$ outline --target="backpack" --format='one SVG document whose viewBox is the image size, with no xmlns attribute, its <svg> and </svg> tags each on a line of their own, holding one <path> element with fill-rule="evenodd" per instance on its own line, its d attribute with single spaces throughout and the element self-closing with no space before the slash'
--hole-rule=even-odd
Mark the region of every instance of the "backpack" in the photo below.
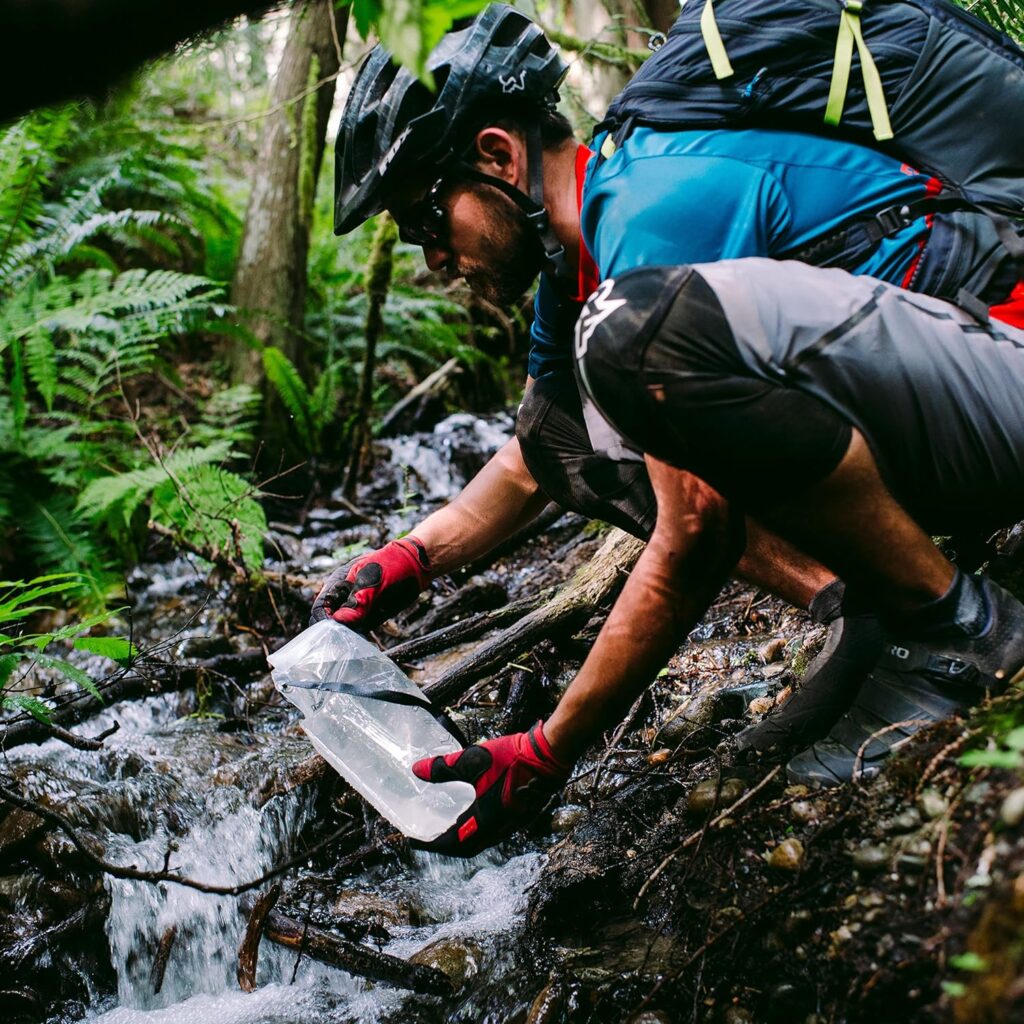
<svg viewBox="0 0 1024 1024">
<path fill-rule="evenodd" d="M 659 129 L 773 127 L 830 135 L 873 146 L 935 177 L 943 186 L 937 195 L 862 218 L 786 257 L 831 266 L 857 265 L 866 240 L 875 244 L 927 212 L 984 211 L 987 229 L 994 228 L 1003 247 L 998 258 L 1024 259 L 1024 246 L 1013 224 L 1024 220 L 1024 52 L 1010 38 L 945 0 L 688 0 L 665 40 L 614 100 L 596 132 L 609 131 L 602 156 L 608 157 L 636 124 Z M 960 231 L 970 230 L 971 218 L 961 217 Z"/>
</svg>

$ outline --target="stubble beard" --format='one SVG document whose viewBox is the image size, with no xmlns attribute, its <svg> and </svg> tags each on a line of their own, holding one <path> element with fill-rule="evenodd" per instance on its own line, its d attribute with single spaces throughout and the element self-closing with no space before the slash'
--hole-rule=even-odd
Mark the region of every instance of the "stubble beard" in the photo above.
<svg viewBox="0 0 1024 1024">
<path fill-rule="evenodd" d="M 508 307 L 514 304 L 530 286 L 543 268 L 544 253 L 536 232 L 522 211 L 503 195 L 497 195 L 487 206 L 489 213 L 486 229 L 482 234 L 481 253 L 479 257 L 459 259 L 457 269 L 458 275 L 464 277 L 471 290 L 488 302 L 500 307 Z"/>
</svg>

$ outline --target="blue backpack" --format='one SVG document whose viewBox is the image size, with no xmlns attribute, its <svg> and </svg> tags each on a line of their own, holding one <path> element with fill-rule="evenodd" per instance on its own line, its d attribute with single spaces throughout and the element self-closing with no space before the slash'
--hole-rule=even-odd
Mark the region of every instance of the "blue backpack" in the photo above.
<svg viewBox="0 0 1024 1024">
<path fill-rule="evenodd" d="M 853 265 L 862 257 L 864 240 L 877 242 L 927 212 L 984 212 L 987 217 L 960 217 L 964 225 L 983 222 L 1003 243 L 990 271 L 1008 254 L 1020 262 L 1024 249 L 1017 228 L 1024 220 L 1024 54 L 1011 39 L 946 0 L 688 0 L 661 47 L 648 59 L 612 104 L 597 131 L 610 131 L 603 156 L 608 156 L 636 124 L 660 129 L 773 127 L 827 134 L 874 146 L 940 180 L 942 191 L 915 204 L 877 211 L 788 256 L 820 265 Z"/>
</svg>

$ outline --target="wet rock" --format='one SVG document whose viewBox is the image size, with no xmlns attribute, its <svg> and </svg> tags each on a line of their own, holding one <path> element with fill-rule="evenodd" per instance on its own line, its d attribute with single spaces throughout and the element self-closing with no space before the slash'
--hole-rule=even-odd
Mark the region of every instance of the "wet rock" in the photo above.
<svg viewBox="0 0 1024 1024">
<path fill-rule="evenodd" d="M 666 1014 L 660 1011 L 645 1010 L 628 1018 L 626 1024 L 672 1024 L 671 1018 Z"/>
<path fill-rule="evenodd" d="M 475 943 L 457 938 L 445 938 L 434 941 L 408 958 L 411 963 L 434 968 L 440 970 L 449 978 L 456 989 L 461 988 L 479 972 L 482 959 L 482 950 Z"/>
<path fill-rule="evenodd" d="M 587 815 L 587 809 L 577 804 L 569 804 L 556 809 L 552 815 L 551 826 L 553 832 L 564 833 L 571 831 L 581 819 Z"/>
<path fill-rule="evenodd" d="M 339 892 L 332 906 L 334 913 L 341 917 L 362 921 L 395 925 L 403 925 L 413 923 L 413 914 L 411 908 L 368 892 L 352 889 Z"/>
<path fill-rule="evenodd" d="M 31 812 L 14 806 L 0 823 L 0 856 L 6 855 L 16 850 L 18 846 L 35 838 L 46 829 L 46 824 L 43 818 Z"/>
<path fill-rule="evenodd" d="M 909 845 L 902 851 L 897 859 L 897 866 L 902 873 L 909 874 L 919 874 L 925 872 L 931 856 L 931 843 L 925 838 Z"/>
<path fill-rule="evenodd" d="M 1003 800 L 1000 811 L 1000 817 L 1003 823 L 1009 827 L 1017 827 L 1024 819 L 1024 787 L 1019 787 L 1012 790 Z"/>
<path fill-rule="evenodd" d="M 86 894 L 76 887 L 62 880 L 45 879 L 40 882 L 37 892 L 38 899 L 47 907 L 62 914 L 67 914 L 81 907 L 88 900 Z"/>
<path fill-rule="evenodd" d="M 949 806 L 948 800 L 935 789 L 926 789 L 920 796 L 917 803 L 918 810 L 925 819 L 932 820 L 945 814 Z"/>
<path fill-rule="evenodd" d="M 780 660 L 783 656 L 786 646 L 786 641 L 778 636 L 768 641 L 759 648 L 757 653 L 762 662 L 766 665 Z"/>
<path fill-rule="evenodd" d="M 717 779 L 702 780 L 688 795 L 686 805 L 688 811 L 693 814 L 706 814 L 718 807 L 728 807 L 737 801 L 746 790 L 746 783 L 741 779 L 731 778 L 722 781 L 720 785 Z"/>
<path fill-rule="evenodd" d="M 794 873 L 800 871 L 804 864 L 806 856 L 803 844 L 798 839 L 790 837 L 784 840 L 768 854 L 767 862 L 770 867 L 776 870 Z"/>
<path fill-rule="evenodd" d="M 867 874 L 876 873 L 885 869 L 889 865 L 890 853 L 886 847 L 877 845 L 867 845 L 859 848 L 852 855 L 853 866 L 859 871 Z"/>
<path fill-rule="evenodd" d="M 0 906 L 12 907 L 31 898 L 34 889 L 38 881 L 38 877 L 31 874 L 25 874 L 0 876 Z"/>
<path fill-rule="evenodd" d="M 768 696 L 756 698 L 751 701 L 747 711 L 753 716 L 758 716 L 766 714 L 774 708 L 776 702 L 776 698 Z"/>
<path fill-rule="evenodd" d="M 777 662 L 765 667 L 762 674 L 765 679 L 771 679 L 779 677 L 786 671 L 787 667 L 784 663 L 779 663 Z"/>
</svg>

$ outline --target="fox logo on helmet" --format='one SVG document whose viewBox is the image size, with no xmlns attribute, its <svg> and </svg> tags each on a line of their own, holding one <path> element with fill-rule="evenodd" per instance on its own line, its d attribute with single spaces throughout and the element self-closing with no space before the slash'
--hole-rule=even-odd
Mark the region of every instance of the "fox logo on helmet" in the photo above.
<svg viewBox="0 0 1024 1024">
<path fill-rule="evenodd" d="M 525 69 L 521 69 L 517 75 L 507 75 L 499 76 L 499 81 L 502 87 L 503 93 L 508 94 L 525 90 Z"/>
</svg>

